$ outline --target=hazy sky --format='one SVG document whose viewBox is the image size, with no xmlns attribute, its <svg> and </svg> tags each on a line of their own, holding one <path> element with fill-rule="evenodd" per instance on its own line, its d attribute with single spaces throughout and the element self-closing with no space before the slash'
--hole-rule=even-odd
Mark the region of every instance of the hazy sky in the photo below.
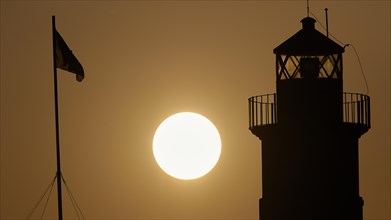
<svg viewBox="0 0 391 220">
<path fill-rule="evenodd" d="M 86 78 L 79 84 L 73 74 L 59 70 L 59 107 L 63 174 L 86 218 L 95 219 L 258 219 L 258 200 L 261 196 L 261 143 L 248 129 L 247 97 L 275 92 L 275 57 L 272 50 L 302 28 L 300 20 L 306 16 L 306 1 L 7 1 L 1 0 L 1 58 L 0 62 L 1 78 L 1 152 L 0 219 L 24 219 L 56 173 L 51 16 L 56 15 L 57 29 L 84 67 Z M 360 193 L 364 200 L 364 219 L 391 219 L 390 146 L 390 72 L 390 19 L 391 1 L 351 1 L 310 1 L 310 9 L 323 24 L 325 7 L 329 9 L 329 32 L 343 42 L 353 44 L 358 51 L 369 87 L 372 115 L 372 128 L 360 140 Z M 212 172 L 197 180 L 183 181 L 170 177 L 159 168 L 153 157 L 152 138 L 159 124 L 168 116 L 183 111 L 197 112 L 210 119 L 219 130 L 222 140 L 222 152 L 220 160 Z M 365 83 L 352 47 L 347 47 L 344 56 L 344 91 L 366 93 Z M 52 193 L 45 218 L 57 218 L 56 193 Z M 75 218 L 70 201 L 64 191 L 64 218 Z M 317 29 L 324 33 L 320 25 L 316 23 Z"/>
</svg>

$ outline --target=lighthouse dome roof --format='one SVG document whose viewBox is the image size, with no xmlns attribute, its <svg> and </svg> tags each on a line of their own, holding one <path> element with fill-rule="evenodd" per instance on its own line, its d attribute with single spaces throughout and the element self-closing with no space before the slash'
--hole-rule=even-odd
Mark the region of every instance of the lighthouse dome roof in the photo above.
<svg viewBox="0 0 391 220">
<path fill-rule="evenodd" d="M 315 18 L 307 17 L 301 20 L 302 24 L 302 29 L 295 34 L 277 47 L 273 51 L 275 54 L 303 56 L 313 56 L 322 55 L 339 54 L 344 52 L 344 48 L 321 33 L 315 29 Z"/>
</svg>

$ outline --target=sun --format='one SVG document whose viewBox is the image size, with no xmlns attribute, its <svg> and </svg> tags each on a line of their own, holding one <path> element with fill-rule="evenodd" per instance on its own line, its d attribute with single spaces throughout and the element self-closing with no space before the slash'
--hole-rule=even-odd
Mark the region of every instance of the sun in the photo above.
<svg viewBox="0 0 391 220">
<path fill-rule="evenodd" d="M 221 151 L 221 141 L 219 133 L 217 129 L 212 122 L 205 117 L 199 114 L 190 112 L 182 112 L 173 115 L 164 120 L 159 126 L 156 131 L 153 140 L 153 153 L 156 161 L 162 170 L 171 176 L 180 179 L 186 180 L 195 179 L 203 176 L 213 169 L 219 159 Z"/>
</svg>

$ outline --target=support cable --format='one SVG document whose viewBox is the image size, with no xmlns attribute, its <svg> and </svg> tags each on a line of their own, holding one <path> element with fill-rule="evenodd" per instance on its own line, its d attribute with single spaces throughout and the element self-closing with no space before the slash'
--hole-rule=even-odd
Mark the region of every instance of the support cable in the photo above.
<svg viewBox="0 0 391 220">
<path fill-rule="evenodd" d="M 46 210 L 50 197 L 53 187 L 55 181 L 57 177 L 57 175 L 54 179 L 54 181 L 53 181 L 48 195 L 44 208 L 42 212 L 41 217 L 40 219 L 42 220 L 43 218 L 43 216 Z M 59 181 L 58 178 L 57 181 Z"/>
<path fill-rule="evenodd" d="M 85 220 L 85 218 L 77 202 L 76 201 L 76 200 L 71 192 L 71 191 L 65 180 L 63 176 L 62 175 L 62 180 L 65 186 L 72 203 L 72 205 L 74 209 L 79 220 L 80 220 L 79 212 L 80 214 L 84 220 Z"/>
<path fill-rule="evenodd" d="M 342 45 L 344 45 L 344 48 L 348 46 L 351 46 L 355 54 L 358 61 L 359 66 L 365 83 L 366 89 L 366 95 L 369 95 L 369 89 L 366 77 L 365 76 L 361 61 L 358 53 L 353 44 L 346 44 L 341 41 L 330 33 L 328 34 L 336 41 Z M 309 13 L 314 17 L 319 24 L 324 30 L 328 31 L 322 24 L 319 20 L 315 15 L 315 14 L 310 11 Z"/>
<path fill-rule="evenodd" d="M 37 208 L 39 204 L 40 204 L 42 200 L 45 196 L 50 189 L 50 193 L 53 187 L 54 183 L 56 179 L 56 175 L 45 190 L 44 192 L 36 203 L 31 211 L 26 218 L 26 220 L 30 219 L 30 218 Z M 50 198 L 50 194 L 49 192 L 49 196 Z M 46 205 L 45 206 L 46 208 Z"/>
</svg>

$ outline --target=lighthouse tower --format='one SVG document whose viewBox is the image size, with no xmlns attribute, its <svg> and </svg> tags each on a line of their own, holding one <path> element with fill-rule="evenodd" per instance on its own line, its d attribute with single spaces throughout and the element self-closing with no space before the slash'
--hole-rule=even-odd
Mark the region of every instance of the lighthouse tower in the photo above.
<svg viewBox="0 0 391 220">
<path fill-rule="evenodd" d="M 370 129 L 370 101 L 367 95 L 343 92 L 343 68 L 342 55 L 345 49 L 315 29 L 315 20 L 309 16 L 301 20 L 302 29 L 273 50 L 276 57 L 276 85 L 277 93 L 249 97 L 249 130 L 262 141 L 262 197 L 259 201 L 259 208 L 260 220 L 317 220 L 321 219 L 334 220 L 362 220 L 363 200 L 359 194 L 358 138 Z"/>
</svg>

